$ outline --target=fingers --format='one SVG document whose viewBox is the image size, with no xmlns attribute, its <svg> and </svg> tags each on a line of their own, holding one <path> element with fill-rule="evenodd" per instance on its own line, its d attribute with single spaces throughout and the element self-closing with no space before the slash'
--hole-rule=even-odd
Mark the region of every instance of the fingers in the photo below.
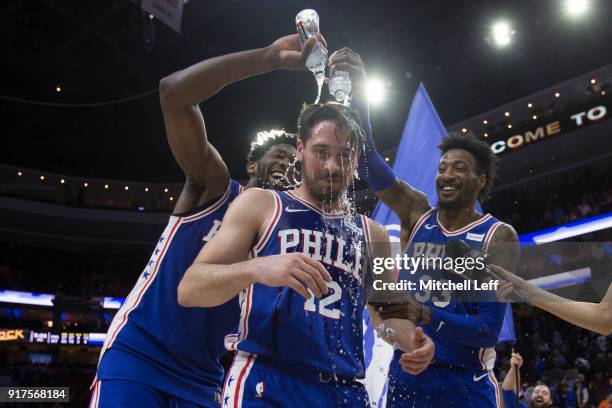
<svg viewBox="0 0 612 408">
<path fill-rule="evenodd" d="M 302 258 L 305 262 L 316 269 L 320 274 L 326 282 L 331 282 L 332 278 L 328 271 L 325 268 L 322 263 L 305 255 Z"/>
<path fill-rule="evenodd" d="M 320 298 L 328 291 L 323 292 L 316 283 L 312 276 L 305 272 L 301 270 L 296 270 L 292 272 L 292 277 L 298 280 L 302 285 L 307 287 L 316 297 Z"/>
<path fill-rule="evenodd" d="M 324 296 L 328 291 L 327 283 L 325 279 L 317 269 L 305 262 L 304 261 L 303 265 L 303 270 L 311 276 L 321 292 Z"/>
<path fill-rule="evenodd" d="M 404 353 L 400 358 L 399 362 L 403 370 L 413 375 L 417 375 L 427 368 L 429 361 L 420 361 L 414 360 L 408 357 L 407 353 Z"/>
<path fill-rule="evenodd" d="M 289 277 L 287 284 L 287 286 L 294 290 L 295 291 L 299 294 L 306 300 L 308 300 L 311 296 L 311 295 L 307 289 L 303 284 L 293 277 Z"/>
</svg>

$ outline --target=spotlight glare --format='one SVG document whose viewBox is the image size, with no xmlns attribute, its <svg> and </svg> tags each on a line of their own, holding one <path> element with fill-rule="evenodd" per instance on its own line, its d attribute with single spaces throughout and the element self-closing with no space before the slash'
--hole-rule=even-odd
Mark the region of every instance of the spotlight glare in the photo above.
<svg viewBox="0 0 612 408">
<path fill-rule="evenodd" d="M 512 128 L 512 124 L 508 124 L 507 126 L 509 130 L 510 129 Z"/>
<path fill-rule="evenodd" d="M 533 107 L 533 103 L 530 102 L 527 104 L 528 108 L 532 108 Z"/>
<path fill-rule="evenodd" d="M 124 190 L 127 191 L 129 190 L 129 186 L 125 185 L 127 186 L 124 186 Z"/>
<path fill-rule="evenodd" d="M 65 179 L 62 178 L 60 181 L 61 184 L 65 184 Z"/>
<path fill-rule="evenodd" d="M 590 5 L 588 0 L 565 0 L 565 9 L 566 13 L 572 17 L 577 17 L 584 14 L 588 10 Z"/>
<path fill-rule="evenodd" d="M 88 187 L 88 183 L 86 182 L 85 181 L 83 185 L 86 189 Z"/>
<path fill-rule="evenodd" d="M 560 93 L 558 92 L 557 92 L 553 95 L 557 98 L 561 97 L 560 96 Z"/>
<path fill-rule="evenodd" d="M 485 138 L 488 137 L 488 133 L 484 133 L 484 136 Z"/>
<path fill-rule="evenodd" d="M 602 90 L 601 93 L 602 96 L 605 96 L 606 95 L 606 91 L 604 90 Z"/>
<path fill-rule="evenodd" d="M 24 174 L 20 171 L 18 171 L 17 174 L 17 176 L 21 176 Z"/>
<path fill-rule="evenodd" d="M 505 111 L 504 116 L 509 117 L 510 116 L 510 112 L 506 112 Z"/>
<path fill-rule="evenodd" d="M 510 44 L 512 35 L 515 34 L 508 22 L 504 21 L 497 21 L 492 27 L 492 37 L 498 47 L 504 47 Z"/>
<path fill-rule="evenodd" d="M 106 183 L 104 186 L 104 189 L 108 189 L 109 187 L 108 183 L 107 185 Z"/>
<path fill-rule="evenodd" d="M 467 130 L 466 128 L 462 128 L 461 130 L 464 134 L 465 132 L 466 134 Z"/>
<path fill-rule="evenodd" d="M 149 188 L 147 187 L 145 187 L 144 191 L 147 192 L 149 191 Z"/>
<path fill-rule="evenodd" d="M 164 192 L 167 193 L 168 192 L 168 188 L 164 188 Z"/>
<path fill-rule="evenodd" d="M 45 176 L 41 175 L 40 178 L 41 181 L 44 181 L 45 180 Z"/>
<path fill-rule="evenodd" d="M 377 104 L 381 103 L 384 99 L 386 95 L 386 83 L 381 79 L 377 78 L 373 78 L 368 80 L 366 87 L 369 102 L 374 103 L 372 104 Z"/>
<path fill-rule="evenodd" d="M 534 114 L 532 117 L 532 119 L 536 120 L 537 119 L 537 115 Z"/>
<path fill-rule="evenodd" d="M 483 120 L 483 124 L 486 124 L 484 125 L 488 124 L 488 121 L 487 120 Z"/>
<path fill-rule="evenodd" d="M 385 157 L 385 161 L 388 162 L 389 162 L 390 158 L 389 157 Z"/>
<path fill-rule="evenodd" d="M 175 200 L 174 199 L 174 197 L 170 196 L 169 199 L 171 201 Z"/>
<path fill-rule="evenodd" d="M 593 84 L 597 83 L 596 82 L 596 79 L 592 78 L 594 79 L 591 79 L 590 83 Z"/>
<path fill-rule="evenodd" d="M 58 91 L 58 93 L 62 91 L 60 90 L 62 90 L 60 86 L 59 85 L 55 87 L 57 93 Z"/>
</svg>

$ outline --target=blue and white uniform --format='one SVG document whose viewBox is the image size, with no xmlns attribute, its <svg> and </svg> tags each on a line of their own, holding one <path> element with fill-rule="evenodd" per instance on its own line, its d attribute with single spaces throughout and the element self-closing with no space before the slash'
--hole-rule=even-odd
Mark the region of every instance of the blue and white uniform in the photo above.
<svg viewBox="0 0 612 408">
<path fill-rule="evenodd" d="M 221 198 L 186 215 L 172 215 L 144 270 L 110 325 L 101 353 L 90 406 L 129 406 L 128 402 L 115 399 L 129 392 L 134 400 L 159 406 L 195 406 L 218 407 L 224 372 L 219 360 L 224 352 L 224 336 L 235 331 L 240 314 L 238 299 L 233 299 L 225 304 L 214 308 L 186 308 L 179 305 L 177 299 L 177 288 L 185 272 L 195 259 L 206 242 L 210 240 L 219 227 L 229 205 L 243 189 L 240 184 L 232 180 Z"/>
<path fill-rule="evenodd" d="M 464 279 L 444 271 L 420 268 L 413 274 L 402 270 L 399 278 L 416 282 L 417 291 L 410 293 L 419 301 L 430 307 L 432 311 L 431 323 L 422 326 L 425 334 L 431 337 L 436 347 L 434 361 L 425 371 L 416 376 L 404 372 L 398 362 L 401 352 L 396 351 L 390 367 L 387 407 L 437 408 L 442 407 L 471 407 L 475 408 L 500 407 L 499 387 L 492 371 L 495 360 L 494 348 L 503 322 L 505 305 L 494 301 L 495 297 L 490 291 L 481 293 L 483 302 L 473 296 L 467 301 L 461 301 L 461 292 L 420 290 L 419 282 L 432 280 L 460 282 Z M 503 223 L 488 214 L 456 231 L 449 231 L 439 222 L 437 209 L 431 209 L 418 220 L 408 241 L 407 252 L 408 257 L 445 258 L 445 245 L 451 240 L 462 240 L 475 250 L 486 252 L 493 234 Z"/>
<path fill-rule="evenodd" d="M 262 406 L 291 407 L 368 407 L 367 391 L 357 380 L 364 377 L 362 312 L 364 308 L 364 291 L 362 285 L 362 262 L 369 259 L 367 217 L 358 214 L 333 217 L 323 215 L 319 209 L 290 192 L 270 192 L 274 195 L 275 209 L 263 235 L 253 248 L 250 255 L 257 257 L 297 252 L 301 252 L 321 262 L 334 280 L 328 284 L 329 292 L 319 300 L 313 297 L 306 301 L 296 292 L 286 287 L 270 287 L 254 283 L 240 294 L 241 314 L 238 336 L 227 341 L 227 347 L 238 352 L 226 379 L 223 397 L 223 406 L 232 408 Z"/>
</svg>

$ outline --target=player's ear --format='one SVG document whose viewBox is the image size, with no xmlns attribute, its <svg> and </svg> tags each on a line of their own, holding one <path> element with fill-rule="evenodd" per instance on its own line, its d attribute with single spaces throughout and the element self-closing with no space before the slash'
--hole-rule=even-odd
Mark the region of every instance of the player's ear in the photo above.
<svg viewBox="0 0 612 408">
<path fill-rule="evenodd" d="M 257 170 L 257 162 L 249 162 L 246 168 L 249 178 L 254 178 Z"/>
<path fill-rule="evenodd" d="M 296 160 L 300 162 L 304 161 L 303 160 L 305 146 L 302 140 L 300 139 L 299 138 L 297 142 L 296 155 Z"/>
</svg>

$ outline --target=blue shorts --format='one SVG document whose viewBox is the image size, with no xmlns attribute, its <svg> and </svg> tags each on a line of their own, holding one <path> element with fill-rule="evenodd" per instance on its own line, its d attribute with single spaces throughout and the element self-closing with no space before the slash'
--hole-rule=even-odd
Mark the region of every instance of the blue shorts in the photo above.
<svg viewBox="0 0 612 408">
<path fill-rule="evenodd" d="M 500 401 L 499 386 L 492 371 L 461 369 L 445 365 L 433 364 L 421 373 L 415 376 L 403 371 L 396 357 L 391 362 L 389 373 L 389 382 L 386 407 L 391 408 L 407 407 L 414 408 L 437 408 L 442 407 L 465 408 L 498 408 L 502 406 Z"/>
<path fill-rule="evenodd" d="M 292 375 L 268 364 L 257 360 L 257 356 L 239 351 L 236 356 L 226 378 L 222 399 L 224 408 L 277 407 L 308 408 L 317 407 L 345 407 L 350 408 L 359 407 L 370 408 L 367 392 L 363 384 L 353 381 L 344 384 L 310 381 L 299 375 Z"/>
<path fill-rule="evenodd" d="M 207 405 L 200 405 L 187 401 L 181 399 L 141 383 L 129 380 L 113 379 L 107 380 L 96 380 L 92 388 L 92 393 L 89 408 L 131 408 L 135 407 L 158 408 L 219 408 L 219 403 L 212 402 Z"/>
</svg>

